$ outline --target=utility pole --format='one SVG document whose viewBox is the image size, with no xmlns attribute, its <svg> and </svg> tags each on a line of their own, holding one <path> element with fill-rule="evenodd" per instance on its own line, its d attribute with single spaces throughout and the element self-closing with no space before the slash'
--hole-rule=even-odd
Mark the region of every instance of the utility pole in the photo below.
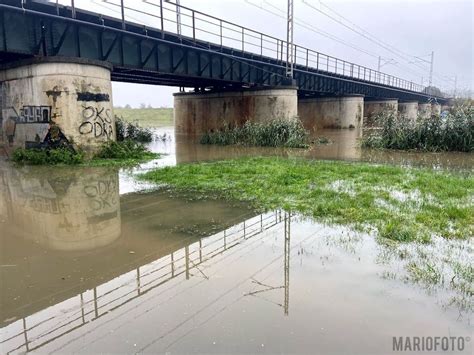
<svg viewBox="0 0 474 355">
<path fill-rule="evenodd" d="M 180 0 L 176 0 L 176 7 L 177 25 L 177 32 L 178 36 L 181 36 L 182 33 L 181 28 L 181 13 L 180 4 Z"/>
<path fill-rule="evenodd" d="M 429 83 L 428 87 L 431 87 L 433 83 L 433 78 L 434 58 L 434 51 L 432 51 L 431 54 L 431 58 L 429 61 L 418 56 L 414 56 L 415 60 L 408 63 L 411 64 L 415 64 L 421 62 L 429 63 L 430 64 Z M 428 55 L 424 56 L 422 57 L 427 57 Z"/>
<path fill-rule="evenodd" d="M 381 56 L 379 56 L 378 59 L 378 70 L 377 68 L 378 75 L 378 79 L 380 82 L 380 76 L 381 76 L 380 72 L 381 68 Z"/>
<path fill-rule="evenodd" d="M 293 79 L 294 59 L 293 47 L 294 33 L 294 0 L 288 0 L 287 23 L 287 51 L 286 74 L 287 77 Z"/>
<path fill-rule="evenodd" d="M 455 99 L 456 98 L 457 92 L 457 74 L 454 78 L 454 91 L 453 95 Z"/>
<path fill-rule="evenodd" d="M 430 70 L 429 83 L 429 87 L 433 86 L 432 85 L 433 68 L 434 60 L 434 51 L 431 52 Z"/>
</svg>

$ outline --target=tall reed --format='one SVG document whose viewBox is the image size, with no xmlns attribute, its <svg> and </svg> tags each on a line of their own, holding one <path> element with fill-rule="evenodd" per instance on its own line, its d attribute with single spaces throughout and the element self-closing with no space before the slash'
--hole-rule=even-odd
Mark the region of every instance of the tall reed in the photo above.
<svg viewBox="0 0 474 355">
<path fill-rule="evenodd" d="M 395 114 L 391 113 L 385 113 L 379 114 L 376 118 L 381 128 L 380 130 L 364 138 L 361 143 L 363 147 L 405 150 L 442 151 L 451 151 L 470 152 L 474 151 L 474 106 L 460 106 L 451 110 L 445 117 L 437 115 L 426 118 L 418 116 L 416 120 L 412 120 L 403 116 L 399 117 Z"/>
<path fill-rule="evenodd" d="M 247 121 L 242 127 L 227 127 L 221 130 L 204 134 L 201 140 L 201 144 L 234 145 L 259 146 L 279 147 L 306 148 L 309 144 L 309 134 L 304 128 L 301 122 L 297 117 L 292 119 L 279 119 L 263 123 Z"/>
</svg>

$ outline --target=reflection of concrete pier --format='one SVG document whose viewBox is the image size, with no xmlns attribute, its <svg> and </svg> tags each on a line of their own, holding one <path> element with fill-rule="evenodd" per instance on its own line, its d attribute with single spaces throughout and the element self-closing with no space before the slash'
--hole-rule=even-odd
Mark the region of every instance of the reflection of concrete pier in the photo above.
<svg viewBox="0 0 474 355">
<path fill-rule="evenodd" d="M 7 229 L 13 233 L 35 242 L 49 249 L 69 251 L 90 250 L 110 244 L 120 237 L 120 210 L 117 172 L 100 169 L 88 169 L 86 174 L 83 169 L 69 169 L 45 170 L 39 169 L 33 169 L 35 173 L 25 173 L 21 170 L 9 169 L 4 171 L 4 201 L 9 201 Z"/>
</svg>

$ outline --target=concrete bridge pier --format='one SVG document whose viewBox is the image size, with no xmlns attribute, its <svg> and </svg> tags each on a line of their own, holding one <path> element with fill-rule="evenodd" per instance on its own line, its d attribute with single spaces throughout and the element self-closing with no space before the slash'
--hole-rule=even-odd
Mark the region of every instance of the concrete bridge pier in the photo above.
<svg viewBox="0 0 474 355">
<path fill-rule="evenodd" d="M 431 104 L 429 103 L 419 103 L 418 106 L 418 113 L 421 118 L 427 118 L 431 117 L 431 111 L 432 113 Z"/>
<path fill-rule="evenodd" d="M 242 126 L 246 121 L 263 122 L 279 119 L 289 119 L 297 117 L 297 88 L 292 86 L 266 87 L 236 90 L 229 90 L 217 92 L 179 93 L 174 94 L 175 133 L 193 136 L 198 136 L 210 131 L 215 131 L 227 127 Z"/>
<path fill-rule="evenodd" d="M 449 105 L 441 105 L 441 112 L 449 112 L 451 110 L 451 106 Z"/>
<path fill-rule="evenodd" d="M 432 115 L 440 115 L 441 113 L 441 105 L 437 103 L 432 103 L 431 106 Z"/>
<path fill-rule="evenodd" d="M 364 101 L 364 118 L 366 121 L 366 125 L 370 125 L 374 124 L 374 120 L 377 115 L 383 112 L 392 113 L 396 115 L 398 112 L 398 99 L 394 99 L 390 98 L 391 99 L 384 99 L 372 100 L 368 99 Z"/>
<path fill-rule="evenodd" d="M 87 60 L 44 57 L 36 59 L 14 62 L 0 68 L 1 98 L 1 116 L 0 123 L 4 144 L 7 148 L 28 147 L 40 147 L 51 143 L 51 139 L 66 141 L 91 153 L 107 141 L 116 139 L 115 122 L 113 111 L 111 80 L 111 66 L 105 63 Z"/>
<path fill-rule="evenodd" d="M 410 101 L 408 102 L 399 102 L 398 105 L 398 111 L 400 115 L 405 117 L 409 119 L 410 120 L 416 120 L 418 113 L 418 111 L 419 105 L 417 101 Z"/>
<path fill-rule="evenodd" d="M 313 132 L 320 129 L 329 128 L 362 128 L 364 111 L 364 97 L 361 95 L 349 95 L 351 96 L 337 97 L 299 98 L 298 102 L 298 114 L 305 128 Z"/>
</svg>

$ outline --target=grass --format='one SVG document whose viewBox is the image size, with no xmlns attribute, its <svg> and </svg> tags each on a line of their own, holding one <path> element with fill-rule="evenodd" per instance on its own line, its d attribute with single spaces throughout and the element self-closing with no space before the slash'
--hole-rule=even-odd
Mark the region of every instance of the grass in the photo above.
<svg viewBox="0 0 474 355">
<path fill-rule="evenodd" d="M 166 127 L 174 125 L 173 108 L 145 108 L 141 109 L 125 108 L 114 108 L 114 112 L 116 116 L 121 117 L 125 121 L 149 128 L 156 127 Z"/>
<path fill-rule="evenodd" d="M 203 135 L 201 139 L 201 144 L 234 145 L 257 146 L 279 147 L 306 148 L 309 146 L 309 134 L 304 128 L 298 117 L 290 120 L 284 119 L 279 119 L 263 123 L 247 121 L 242 127 L 227 127 L 221 131 L 209 132 Z"/>
<path fill-rule="evenodd" d="M 381 238 L 403 242 L 417 241 L 428 242 L 433 235 L 449 238 L 470 238 L 474 232 L 474 176 L 432 170 L 373 165 L 362 163 L 354 163 L 256 157 L 195 164 L 188 164 L 154 170 L 142 175 L 142 179 L 170 186 L 175 189 L 193 191 L 204 197 L 216 197 L 249 202 L 254 207 L 262 209 L 284 208 L 330 223 L 349 225 L 361 230 L 376 230 Z"/>
<path fill-rule="evenodd" d="M 380 122 L 381 130 L 365 138 L 362 142 L 362 146 L 372 148 L 379 148 L 405 150 L 442 151 L 474 152 L 474 106 L 458 106 L 449 112 L 446 117 L 442 117 L 434 115 L 428 118 L 419 117 L 415 120 L 411 120 L 405 117 L 398 117 L 392 113 L 382 113 L 376 117 L 376 121 Z"/>
<path fill-rule="evenodd" d="M 75 165 L 98 166 L 133 166 L 150 160 L 159 158 L 160 155 L 149 151 L 143 144 L 129 140 L 125 140 L 120 142 L 111 141 L 104 144 L 96 154 L 91 159 L 87 159 L 85 153 L 81 151 L 76 151 L 71 148 L 43 149 L 25 149 L 21 148 L 17 149 L 13 152 L 12 159 L 15 163 L 30 165 Z"/>
</svg>

